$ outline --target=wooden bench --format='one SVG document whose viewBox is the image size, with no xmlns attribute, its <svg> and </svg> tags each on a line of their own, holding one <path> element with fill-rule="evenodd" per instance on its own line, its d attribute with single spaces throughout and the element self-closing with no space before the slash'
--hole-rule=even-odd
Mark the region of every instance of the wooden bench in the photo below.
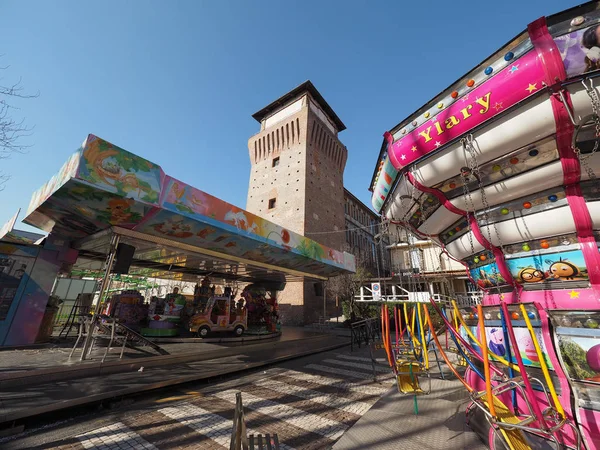
<svg viewBox="0 0 600 450">
<path fill-rule="evenodd" d="M 230 446 L 230 450 L 280 450 L 280 448 L 277 434 L 251 434 L 248 439 L 244 415 L 241 393 L 239 391 L 236 395 L 236 405 L 234 413 L 233 425 Z"/>
<path fill-rule="evenodd" d="M 277 434 L 272 435 L 268 434 L 263 435 L 257 434 L 259 435 L 249 435 L 249 450 L 276 450 L 280 449 Z"/>
</svg>

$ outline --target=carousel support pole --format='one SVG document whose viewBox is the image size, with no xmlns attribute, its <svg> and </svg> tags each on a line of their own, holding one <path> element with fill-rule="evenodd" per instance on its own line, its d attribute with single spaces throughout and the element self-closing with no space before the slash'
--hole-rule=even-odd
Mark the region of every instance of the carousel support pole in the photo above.
<svg viewBox="0 0 600 450">
<path fill-rule="evenodd" d="M 323 282 L 323 323 L 325 327 L 326 317 L 326 282 Z"/>
<path fill-rule="evenodd" d="M 85 360 L 91 344 L 95 327 L 99 319 L 101 302 L 103 297 L 106 292 L 109 285 L 111 271 L 116 254 L 117 247 L 120 240 L 120 236 L 116 234 L 113 234 L 110 245 L 109 252 L 106 259 L 104 274 L 100 288 L 99 293 L 98 301 L 88 334 L 84 343 L 81 355 L 80 360 Z"/>
</svg>

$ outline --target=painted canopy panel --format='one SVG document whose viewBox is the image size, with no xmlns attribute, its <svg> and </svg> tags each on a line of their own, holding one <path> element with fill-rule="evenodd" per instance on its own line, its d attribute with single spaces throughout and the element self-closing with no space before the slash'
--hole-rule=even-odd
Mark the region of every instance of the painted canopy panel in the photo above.
<svg viewBox="0 0 600 450">
<path fill-rule="evenodd" d="M 331 249 L 199 190 L 165 174 L 159 166 L 90 134 L 80 150 L 69 159 L 58 175 L 34 194 L 24 222 L 48 232 L 53 232 L 72 239 L 88 236 L 112 226 L 116 226 L 173 240 L 228 256 L 254 261 L 322 276 L 332 276 L 342 272 L 355 270 L 355 262 L 352 255 Z"/>
</svg>

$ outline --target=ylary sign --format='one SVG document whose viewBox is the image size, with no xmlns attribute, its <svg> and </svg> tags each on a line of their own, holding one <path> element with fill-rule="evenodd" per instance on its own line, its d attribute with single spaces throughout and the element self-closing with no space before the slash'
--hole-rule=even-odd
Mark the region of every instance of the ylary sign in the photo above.
<svg viewBox="0 0 600 450">
<path fill-rule="evenodd" d="M 461 98 L 457 99 L 455 103 L 404 137 L 393 143 L 389 152 L 390 159 L 395 168 L 399 170 L 418 159 L 437 149 L 511 107 L 540 90 L 545 76 L 543 65 L 535 51 L 531 51 L 525 55 L 478 87 Z"/>
</svg>

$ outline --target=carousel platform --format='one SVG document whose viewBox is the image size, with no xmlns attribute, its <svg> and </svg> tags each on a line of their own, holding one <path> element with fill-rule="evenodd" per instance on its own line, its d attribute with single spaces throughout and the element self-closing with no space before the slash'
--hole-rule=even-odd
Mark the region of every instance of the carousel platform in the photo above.
<svg viewBox="0 0 600 450">
<path fill-rule="evenodd" d="M 71 349 L 64 347 L 1 351 L 0 364 L 0 428 L 5 428 L 17 421 L 24 421 L 29 418 L 66 409 L 122 397 L 193 381 L 208 380 L 241 372 L 299 357 L 343 347 L 349 344 L 348 339 L 297 329 L 288 329 L 279 339 L 242 346 L 231 346 L 202 343 L 165 344 L 161 346 L 171 354 L 150 356 L 129 351 L 119 360 L 120 349 L 113 349 L 104 363 L 100 362 L 101 354 L 96 352 L 90 360 L 67 360 Z"/>
</svg>

